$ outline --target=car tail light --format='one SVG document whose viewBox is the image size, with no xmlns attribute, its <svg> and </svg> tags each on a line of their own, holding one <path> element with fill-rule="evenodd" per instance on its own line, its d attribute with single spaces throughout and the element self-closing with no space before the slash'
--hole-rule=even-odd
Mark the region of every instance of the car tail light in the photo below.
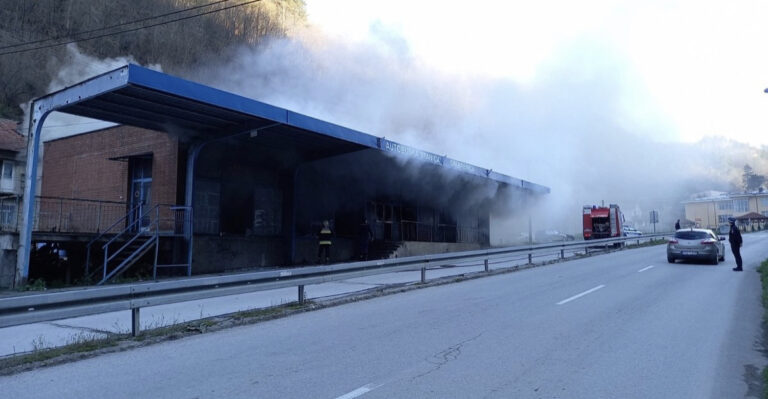
<svg viewBox="0 0 768 399">
<path fill-rule="evenodd" d="M 672 239 L 668 241 L 670 242 L 668 243 L 673 244 L 678 244 L 678 240 L 674 239 Z"/>
<path fill-rule="evenodd" d="M 716 241 L 713 239 L 706 239 L 701 241 L 701 244 L 710 245 L 715 244 Z"/>
</svg>

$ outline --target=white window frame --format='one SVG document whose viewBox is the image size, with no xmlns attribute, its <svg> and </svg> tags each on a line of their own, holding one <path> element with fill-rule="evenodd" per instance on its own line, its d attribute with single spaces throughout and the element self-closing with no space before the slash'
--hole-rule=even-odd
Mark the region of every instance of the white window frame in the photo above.
<svg viewBox="0 0 768 399">
<path fill-rule="evenodd" d="M 735 199 L 737 200 L 733 200 L 733 209 L 735 213 L 743 212 L 744 213 L 748 212 L 749 208 L 749 204 L 747 199 Z"/>
<path fill-rule="evenodd" d="M 733 208 L 733 200 L 729 200 L 725 201 L 719 201 L 717 204 L 718 211 L 719 210 L 732 210 Z"/>
<path fill-rule="evenodd" d="M 14 192 L 15 188 L 15 162 L 10 160 L 2 160 L 0 163 L 0 191 L 5 192 Z M 10 177 L 5 176 L 8 169 L 10 172 Z"/>
</svg>

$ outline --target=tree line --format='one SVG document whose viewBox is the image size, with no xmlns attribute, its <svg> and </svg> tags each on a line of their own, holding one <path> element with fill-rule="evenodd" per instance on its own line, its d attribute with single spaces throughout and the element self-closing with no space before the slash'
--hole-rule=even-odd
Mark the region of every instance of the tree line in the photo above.
<svg viewBox="0 0 768 399">
<path fill-rule="evenodd" d="M 11 52 L 96 36 L 104 37 L 78 42 L 79 51 L 99 58 L 133 56 L 140 64 L 161 64 L 164 71 L 181 76 L 207 64 L 217 64 L 233 54 L 231 50 L 243 46 L 261 46 L 268 38 L 288 36 L 291 28 L 304 23 L 306 19 L 304 0 L 264 0 L 196 17 L 195 14 L 237 5 L 245 0 L 216 1 L 212 0 L 36 0 L 32 1 L 0 0 L 0 117 L 19 120 L 23 113 L 19 105 L 45 93 L 51 77 L 66 60 L 66 46 L 58 46 L 15 53 Z M 189 19 L 173 22 L 168 21 L 191 15 Z M 137 29 L 131 32 L 116 34 L 120 30 Z M 165 19 L 152 17 L 169 14 Z M 159 26 L 142 28 L 151 23 Z"/>
</svg>

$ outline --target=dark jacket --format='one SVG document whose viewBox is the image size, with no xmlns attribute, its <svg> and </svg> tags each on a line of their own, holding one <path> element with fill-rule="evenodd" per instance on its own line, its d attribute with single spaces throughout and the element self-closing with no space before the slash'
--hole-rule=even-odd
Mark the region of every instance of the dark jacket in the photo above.
<svg viewBox="0 0 768 399">
<path fill-rule="evenodd" d="M 736 245 L 740 247 L 742 244 L 742 237 L 738 228 L 735 224 L 734 224 L 730 226 L 729 237 L 729 241 L 731 245 Z"/>
<path fill-rule="evenodd" d="M 319 241 L 319 245 L 329 245 L 329 247 L 332 243 L 332 232 L 330 228 L 323 227 L 320 231 L 318 235 Z"/>
</svg>

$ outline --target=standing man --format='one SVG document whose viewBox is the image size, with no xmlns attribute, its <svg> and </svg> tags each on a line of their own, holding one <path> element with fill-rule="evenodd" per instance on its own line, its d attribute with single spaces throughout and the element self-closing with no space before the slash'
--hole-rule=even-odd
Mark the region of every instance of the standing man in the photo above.
<svg viewBox="0 0 768 399">
<path fill-rule="evenodd" d="M 363 261 L 368 260 L 369 245 L 373 238 L 373 233 L 371 228 L 368 223 L 367 219 L 364 219 L 358 229 L 358 243 L 359 259 Z"/>
<path fill-rule="evenodd" d="M 733 254 L 736 261 L 737 267 L 732 269 L 734 271 L 742 271 L 742 259 L 740 253 L 740 248 L 742 244 L 742 237 L 738 228 L 735 224 L 735 218 L 728 218 L 730 224 L 729 237 L 729 241 L 731 248 Z"/>
<path fill-rule="evenodd" d="M 675 230 L 679 230 L 681 228 L 680 224 L 680 220 L 678 219 L 675 224 Z"/>
<path fill-rule="evenodd" d="M 325 263 L 330 263 L 330 250 L 332 243 L 332 232 L 329 226 L 329 220 L 323 220 L 323 226 L 319 233 L 318 238 L 318 256 L 317 263 L 320 263 L 322 259 Z M 324 260 L 323 260 L 322 256 L 324 255 Z"/>
</svg>

